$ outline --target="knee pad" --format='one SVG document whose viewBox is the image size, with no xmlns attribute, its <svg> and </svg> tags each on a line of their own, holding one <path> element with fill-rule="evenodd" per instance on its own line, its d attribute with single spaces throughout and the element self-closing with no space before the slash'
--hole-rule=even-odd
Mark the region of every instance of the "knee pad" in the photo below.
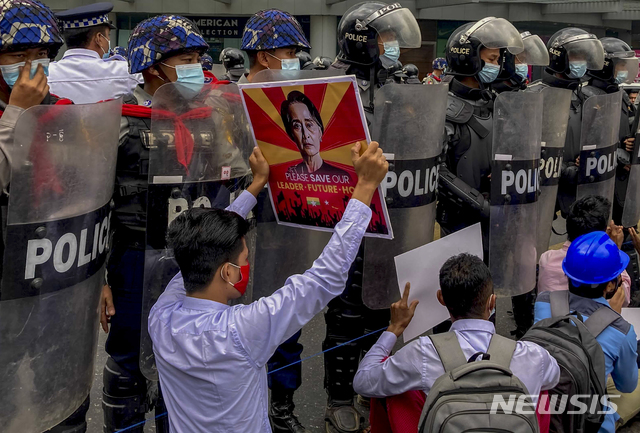
<svg viewBox="0 0 640 433">
<path fill-rule="evenodd" d="M 104 433 L 113 433 L 121 429 L 127 428 L 144 421 L 147 409 L 146 398 L 146 380 L 140 375 L 133 374 L 118 365 L 112 358 L 108 358 L 103 373 L 103 399 L 102 403 L 104 416 Z M 131 433 L 143 433 L 144 423 L 127 431 Z"/>
</svg>

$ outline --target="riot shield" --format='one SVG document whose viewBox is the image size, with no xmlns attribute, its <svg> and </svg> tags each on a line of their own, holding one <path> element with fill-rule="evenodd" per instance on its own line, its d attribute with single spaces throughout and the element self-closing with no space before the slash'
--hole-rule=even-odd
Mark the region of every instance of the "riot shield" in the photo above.
<svg viewBox="0 0 640 433">
<path fill-rule="evenodd" d="M 583 104 L 581 129 L 579 173 L 576 200 L 589 195 L 598 195 L 606 198 L 612 203 L 615 184 L 615 176 L 617 164 L 617 152 L 619 136 L 622 91 L 614 93 L 589 97 Z"/>
<path fill-rule="evenodd" d="M 625 228 L 629 227 L 633 227 L 637 225 L 640 219 L 640 131 L 634 131 L 635 135 L 635 141 L 634 148 L 630 156 L 630 167 L 626 193 L 621 223 Z"/>
<path fill-rule="evenodd" d="M 541 93 L 521 92 L 507 92 L 501 94 L 496 98 L 494 106 L 494 123 L 492 155 L 490 225 L 489 240 L 489 265 L 496 295 L 502 297 L 511 297 L 531 291 L 536 285 L 536 255 L 538 207 L 538 170 L 539 164 L 542 121 L 543 97 Z"/>
<path fill-rule="evenodd" d="M 570 109 L 572 91 L 565 89 L 548 87 L 543 89 L 543 108 L 541 150 L 539 170 L 540 193 L 538 200 L 538 223 L 537 260 L 548 249 L 551 235 L 552 225 L 554 219 L 557 193 L 563 159 L 564 147 Z"/>
<path fill-rule="evenodd" d="M 148 320 L 149 312 L 169 282 L 179 270 L 177 264 L 166 249 L 165 237 L 168 226 L 180 213 L 193 207 L 226 208 L 248 184 L 250 179 L 249 158 L 253 147 L 237 86 L 233 84 L 222 85 L 188 86 L 177 83 L 163 85 L 155 94 L 152 103 L 151 139 L 149 158 L 149 173 L 143 306 L 142 311 L 140 369 L 149 380 L 158 380 L 152 345 L 148 332 Z M 250 253 L 249 260 L 252 270 L 255 247 L 255 223 L 245 239 Z M 246 293 L 240 301 L 249 301 L 251 297 L 252 275 Z"/>
<path fill-rule="evenodd" d="M 122 100 L 96 104 L 36 106 L 23 112 L 15 126 L 14 143 L 6 148 L 11 159 L 12 173 L 3 248 L 4 252 L 0 293 L 0 421 L 4 433 L 40 433 L 58 424 L 74 412 L 89 394 L 93 380 L 99 321 L 98 306 L 105 275 L 110 215 L 110 204 L 114 183 Z"/>
<path fill-rule="evenodd" d="M 258 226 L 255 273 L 259 275 L 260 283 L 254 286 L 254 298 L 258 298 L 271 295 L 275 291 L 282 287 L 289 276 L 302 273 L 311 267 L 315 259 L 319 256 L 331 237 L 331 233 L 305 229 L 277 224 L 275 215 L 269 197 L 268 191 L 265 189 L 258 198 L 256 215 Z M 327 70 L 323 71 L 309 70 L 292 71 L 274 70 L 265 70 L 260 72 L 253 77 L 252 83 L 267 82 L 278 82 L 345 75 L 343 70 Z"/>
<path fill-rule="evenodd" d="M 447 103 L 448 86 L 409 86 L 390 84 L 379 89 L 375 96 L 375 115 L 372 127 L 372 138 L 380 143 L 390 164 L 390 169 L 383 183 L 383 188 L 391 222 L 394 228 L 394 240 L 370 238 L 366 240 L 364 250 L 363 301 L 367 307 L 374 309 L 389 308 L 392 302 L 400 298 L 394 260 L 395 256 L 429 243 L 433 240 L 436 207 L 436 189 L 438 181 L 438 157 L 442 151 L 442 141 Z"/>
</svg>

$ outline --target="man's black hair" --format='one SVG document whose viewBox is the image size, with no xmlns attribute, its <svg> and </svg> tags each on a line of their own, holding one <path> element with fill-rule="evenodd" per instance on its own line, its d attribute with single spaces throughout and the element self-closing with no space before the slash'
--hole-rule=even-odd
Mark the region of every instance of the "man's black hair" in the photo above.
<svg viewBox="0 0 640 433">
<path fill-rule="evenodd" d="M 604 292 L 610 282 L 607 282 L 599 284 L 585 284 L 575 285 L 569 277 L 569 291 L 574 294 L 586 298 L 595 299 L 603 297 Z M 618 287 L 618 290 L 623 290 L 622 287 Z M 619 278 L 617 277 L 612 281 L 614 282 Z"/>
<path fill-rule="evenodd" d="M 469 254 L 464 253 L 449 258 L 440 269 L 439 277 L 440 287 L 445 304 L 451 316 L 456 319 L 469 318 L 482 318 L 484 313 L 487 301 L 493 292 L 493 284 L 489 269 L 479 257 Z"/>
<path fill-rule="evenodd" d="M 94 38 L 97 33 L 101 33 L 109 38 L 110 29 L 108 25 L 101 25 L 97 26 L 93 26 L 82 28 L 76 28 L 64 29 L 63 36 L 68 49 L 83 48 L 88 48 L 92 39 Z"/>
<path fill-rule="evenodd" d="M 237 265 L 238 256 L 244 250 L 243 238 L 248 231 L 249 227 L 248 223 L 236 213 L 220 209 L 194 208 L 179 215 L 169 226 L 166 238 L 168 247 L 173 249 L 173 253 L 182 273 L 186 292 L 192 293 L 205 289 L 212 281 L 215 273 L 221 265 L 227 262 L 231 262 Z"/>
<path fill-rule="evenodd" d="M 601 196 L 589 195 L 578 200 L 571 206 L 566 222 L 568 240 L 572 241 L 582 235 L 596 231 L 606 231 L 609 221 L 609 217 L 611 204 L 609 200 Z"/>
<path fill-rule="evenodd" d="M 293 136 L 292 124 L 293 120 L 289 112 L 289 106 L 297 102 L 306 105 L 311 115 L 321 128 L 323 135 L 324 133 L 324 126 L 319 112 L 311 100 L 303 93 L 299 91 L 291 91 L 288 95 L 287 99 L 282 102 L 280 114 L 287 133 L 293 140 L 294 134 Z"/>
</svg>

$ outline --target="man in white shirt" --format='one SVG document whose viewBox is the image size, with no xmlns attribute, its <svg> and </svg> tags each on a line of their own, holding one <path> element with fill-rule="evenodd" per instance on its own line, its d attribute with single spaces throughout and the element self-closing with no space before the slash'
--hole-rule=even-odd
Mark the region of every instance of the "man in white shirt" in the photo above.
<svg viewBox="0 0 640 433">
<path fill-rule="evenodd" d="M 114 8 L 110 2 L 104 2 L 75 8 L 56 14 L 64 28 L 63 35 L 68 48 L 62 59 L 50 65 L 48 82 L 52 93 L 58 96 L 70 99 L 77 104 L 92 103 L 115 98 L 132 93 L 135 87 L 143 82 L 141 74 L 129 74 L 127 62 L 108 61 L 110 48 L 110 30 L 115 29 L 108 19 L 108 13 Z"/>
<path fill-rule="evenodd" d="M 418 300 L 407 306 L 410 285 L 406 286 L 403 298 L 392 306 L 390 325 L 362 360 L 354 380 L 354 390 L 361 396 L 383 398 L 401 395 L 409 391 L 420 391 L 427 395 L 435 381 L 446 372 L 430 337 L 424 336 L 411 342 L 390 357 L 391 352 L 398 338 L 404 331 L 412 319 Z M 450 332 L 454 332 L 467 359 L 479 353 L 486 353 L 495 330 L 493 323 L 488 320 L 495 306 L 495 298 L 490 272 L 480 258 L 467 254 L 461 254 L 448 259 L 440 270 L 440 289 L 437 293 L 437 300 L 449 310 L 452 323 Z M 553 388 L 559 380 L 560 370 L 556 361 L 546 350 L 534 343 L 518 341 L 509 368 L 523 382 L 531 396 L 538 396 L 541 391 Z M 407 423 L 407 416 L 413 416 L 413 431 L 417 431 L 421 407 L 415 413 L 406 415 L 402 422 Z M 397 420 L 389 419 L 391 426 Z M 389 411 L 390 418 L 394 415 Z"/>
<path fill-rule="evenodd" d="M 348 273 L 371 218 L 370 202 L 379 184 L 386 175 L 388 164 L 376 142 L 372 142 L 360 157 L 360 143 L 352 147 L 351 156 L 359 180 L 341 220 L 336 226 L 333 236 L 311 269 L 302 274 L 289 277 L 284 286 L 273 294 L 247 305 L 228 306 L 228 301 L 239 298 L 244 292 L 249 278 L 248 249 L 243 236 L 249 230 L 244 218 L 256 202 L 255 198 L 267 181 L 268 171 L 261 168 L 266 163 L 258 150 L 250 160 L 255 182 L 234 201 L 227 210 L 194 208 L 183 213 L 172 222 L 167 234 L 168 243 L 181 270 L 171 281 L 150 312 L 149 329 L 172 433 L 218 432 L 271 433 L 268 411 L 268 394 L 266 364 L 279 345 L 288 339 L 325 308 L 329 301 L 343 292 Z M 260 284 L 260 275 L 255 275 L 256 284 Z"/>
</svg>

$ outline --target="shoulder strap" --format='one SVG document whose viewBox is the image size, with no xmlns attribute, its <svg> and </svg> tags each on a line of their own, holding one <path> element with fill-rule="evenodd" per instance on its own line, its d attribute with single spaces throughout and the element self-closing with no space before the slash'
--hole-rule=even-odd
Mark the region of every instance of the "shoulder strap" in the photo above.
<svg viewBox="0 0 640 433">
<path fill-rule="evenodd" d="M 604 330 L 616 320 L 620 317 L 617 313 L 610 308 L 603 305 L 590 316 L 584 323 L 586 327 L 593 336 L 595 338 L 601 334 Z"/>
<path fill-rule="evenodd" d="M 494 334 L 490 342 L 487 352 L 490 356 L 490 361 L 498 364 L 509 369 L 512 357 L 516 348 L 516 341 L 501 336 L 497 334 Z"/>
<path fill-rule="evenodd" d="M 448 372 L 467 363 L 467 360 L 461 348 L 456 335 L 454 331 L 441 334 L 436 334 L 429 336 L 438 354 L 446 372 Z"/>
<path fill-rule="evenodd" d="M 568 289 L 563 291 L 554 291 L 550 293 L 551 316 L 556 317 L 568 315 L 570 313 L 569 300 L 569 293 Z"/>
</svg>

